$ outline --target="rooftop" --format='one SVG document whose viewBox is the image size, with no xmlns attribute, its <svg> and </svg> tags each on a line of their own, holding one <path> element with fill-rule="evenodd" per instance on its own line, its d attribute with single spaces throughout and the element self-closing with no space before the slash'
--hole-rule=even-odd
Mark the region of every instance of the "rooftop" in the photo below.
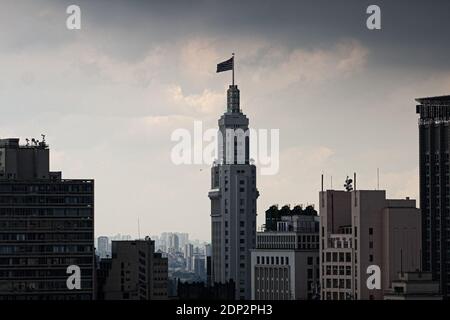
<svg viewBox="0 0 450 320">
<path fill-rule="evenodd" d="M 441 96 L 428 97 L 418 98 L 414 99 L 421 104 L 426 104 L 445 103 L 449 103 L 450 105 L 450 95 L 445 95 Z"/>
</svg>

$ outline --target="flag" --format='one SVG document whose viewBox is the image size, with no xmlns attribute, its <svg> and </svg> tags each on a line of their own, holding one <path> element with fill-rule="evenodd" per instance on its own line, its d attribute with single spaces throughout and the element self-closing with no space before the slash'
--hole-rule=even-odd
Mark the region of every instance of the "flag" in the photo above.
<svg viewBox="0 0 450 320">
<path fill-rule="evenodd" d="M 234 64 L 234 57 L 231 58 L 225 61 L 218 64 L 217 65 L 217 73 L 230 70 L 233 70 Z"/>
</svg>

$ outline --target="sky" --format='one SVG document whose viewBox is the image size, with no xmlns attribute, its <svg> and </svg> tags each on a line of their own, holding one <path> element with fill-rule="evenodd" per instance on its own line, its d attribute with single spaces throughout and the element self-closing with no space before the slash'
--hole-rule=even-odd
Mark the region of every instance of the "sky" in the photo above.
<svg viewBox="0 0 450 320">
<path fill-rule="evenodd" d="M 317 204 L 321 173 L 325 175 L 325 188 L 330 188 L 332 176 L 334 189 L 342 189 L 346 176 L 357 172 L 357 189 L 376 189 L 378 167 L 380 171 L 380 186 L 390 198 L 418 197 L 418 134 L 415 98 L 450 94 L 450 44 L 447 40 L 450 28 L 450 1 L 379 1 L 349 0 L 345 1 L 205 0 L 201 1 L 73 0 L 1 0 L 0 5 L 0 137 L 38 138 L 44 133 L 51 150 L 51 170 L 62 171 L 65 178 L 95 178 L 95 235 L 127 234 L 137 236 L 139 218 L 141 235 L 172 231 L 189 232 L 191 238 L 210 240 L 210 203 L 207 195 L 210 187 L 210 168 L 208 164 L 176 165 L 171 161 L 172 131 L 182 128 L 193 131 L 195 121 L 202 121 L 204 128 L 215 128 L 226 107 L 226 90 L 230 82 L 230 73 L 215 74 L 216 64 L 236 53 L 236 81 L 241 91 L 241 108 L 249 118 L 252 129 L 280 129 L 280 168 L 276 175 L 258 175 L 258 224 L 264 223 L 264 211 L 272 204 Z M 81 30 L 66 29 L 66 7 L 73 3 L 81 8 Z M 366 8 L 373 3 L 381 7 L 381 30 L 368 30 Z"/>
</svg>

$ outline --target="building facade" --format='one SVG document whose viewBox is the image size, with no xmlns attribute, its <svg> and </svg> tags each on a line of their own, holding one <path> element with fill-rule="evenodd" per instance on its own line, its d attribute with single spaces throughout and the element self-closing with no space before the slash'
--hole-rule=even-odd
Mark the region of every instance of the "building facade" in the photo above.
<svg viewBox="0 0 450 320">
<path fill-rule="evenodd" d="M 299 300 L 314 299 L 318 298 L 320 280 L 319 267 L 319 220 L 317 216 L 296 215 L 298 216 L 284 216 L 277 223 L 277 231 L 257 232 L 257 248 L 251 252 L 252 273 L 252 300 Z"/>
<path fill-rule="evenodd" d="M 432 281 L 432 274 L 428 272 L 400 272 L 396 280 L 392 282 L 390 290 L 385 291 L 384 300 L 442 300 L 442 295 L 440 295 L 440 285 L 438 281 Z"/>
<path fill-rule="evenodd" d="M 155 252 L 155 245 L 153 240 L 146 238 L 145 240 L 123 241 L 112 241 L 112 258 L 102 260 L 98 274 L 99 282 L 99 289 L 98 296 L 100 300 L 163 300 L 168 298 L 168 267 L 167 258 L 163 258 L 160 253 Z"/>
<path fill-rule="evenodd" d="M 420 182 L 420 205 L 422 213 L 422 243 L 423 269 L 432 273 L 433 279 L 439 281 L 442 294 L 448 298 L 450 290 L 450 220 L 450 151 L 449 132 L 450 112 L 450 96 L 443 96 L 415 99 L 419 104 L 416 108 L 416 112 L 419 116 L 419 160 Z"/>
<path fill-rule="evenodd" d="M 383 292 L 388 289 L 400 271 L 404 272 L 420 270 L 421 236 L 421 217 L 420 212 L 415 205 L 415 200 L 406 199 L 402 200 L 386 200 L 385 191 L 359 190 L 349 191 L 328 190 L 320 192 L 320 264 L 321 286 L 321 300 L 352 300 L 383 299 Z M 367 286 L 368 272 L 369 265 L 379 267 L 381 276 L 379 289 L 372 289 Z"/>
<path fill-rule="evenodd" d="M 250 250 L 256 247 L 256 203 L 259 193 L 256 187 L 256 166 L 250 163 L 249 155 L 250 143 L 248 127 L 249 121 L 240 108 L 240 93 L 237 85 L 230 85 L 227 94 L 227 110 L 219 120 L 218 160 L 211 169 L 211 189 L 208 194 L 211 201 L 212 265 L 212 282 L 224 283 L 232 279 L 236 285 L 236 299 L 251 299 L 251 271 Z"/>
<path fill-rule="evenodd" d="M 95 254 L 94 249 L 94 181 L 87 179 L 62 179 L 61 172 L 50 172 L 49 167 L 49 148 L 45 141 L 39 142 L 35 140 L 30 144 L 20 145 L 18 139 L 1 139 L 0 144 L 0 300 L 14 300 L 18 299 L 31 300 L 93 300 Z M 66 283 L 68 277 L 67 268 L 72 265 L 80 266 L 81 275 L 81 289 L 69 290 Z"/>
</svg>

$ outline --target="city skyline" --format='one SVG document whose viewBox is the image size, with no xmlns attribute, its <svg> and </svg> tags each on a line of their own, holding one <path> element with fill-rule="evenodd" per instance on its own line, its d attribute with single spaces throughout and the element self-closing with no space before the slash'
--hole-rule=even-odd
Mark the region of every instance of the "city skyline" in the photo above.
<svg viewBox="0 0 450 320">
<path fill-rule="evenodd" d="M 230 83 L 229 75 L 215 74 L 215 65 L 236 52 L 236 82 L 242 90 L 241 105 L 255 128 L 280 128 L 280 172 L 271 176 L 258 176 L 258 227 L 263 223 L 263 212 L 273 204 L 317 204 L 321 173 L 326 175 L 325 183 L 328 188 L 332 174 L 334 189 L 341 189 L 346 176 L 358 172 L 358 189 L 377 189 L 377 168 L 380 168 L 380 189 L 387 189 L 389 198 L 419 198 L 419 169 L 417 121 L 414 98 L 447 94 L 450 83 L 449 45 L 442 40 L 450 22 L 442 16 L 449 4 L 442 1 L 431 4 L 381 1 L 383 28 L 379 31 L 370 31 L 365 27 L 366 5 L 351 0 L 344 6 L 321 0 L 322 7 L 309 1 L 264 2 L 247 1 L 234 13 L 222 2 L 196 2 L 191 6 L 175 1 L 168 4 L 159 1 L 97 2 L 79 1 L 83 16 L 82 29 L 73 33 L 64 26 L 68 1 L 5 2 L 0 21 L 9 32 L 0 35 L 2 77 L 0 101 L 4 115 L 0 121 L 2 138 L 37 137 L 44 132 L 51 149 L 51 170 L 62 170 L 67 178 L 86 177 L 96 180 L 96 236 L 123 233 L 137 238 L 139 221 L 141 235 L 159 233 L 163 230 L 188 232 L 195 238 L 210 241 L 209 165 L 174 165 L 170 160 L 170 133 L 177 128 L 192 130 L 194 121 L 202 121 L 206 127 L 216 127 L 217 116 L 226 110 L 226 89 Z M 124 192 L 120 185 L 127 185 L 134 192 Z M 28 18 L 35 27 L 27 29 Z M 231 24 L 226 17 L 232 14 L 234 18 Z"/>
</svg>

